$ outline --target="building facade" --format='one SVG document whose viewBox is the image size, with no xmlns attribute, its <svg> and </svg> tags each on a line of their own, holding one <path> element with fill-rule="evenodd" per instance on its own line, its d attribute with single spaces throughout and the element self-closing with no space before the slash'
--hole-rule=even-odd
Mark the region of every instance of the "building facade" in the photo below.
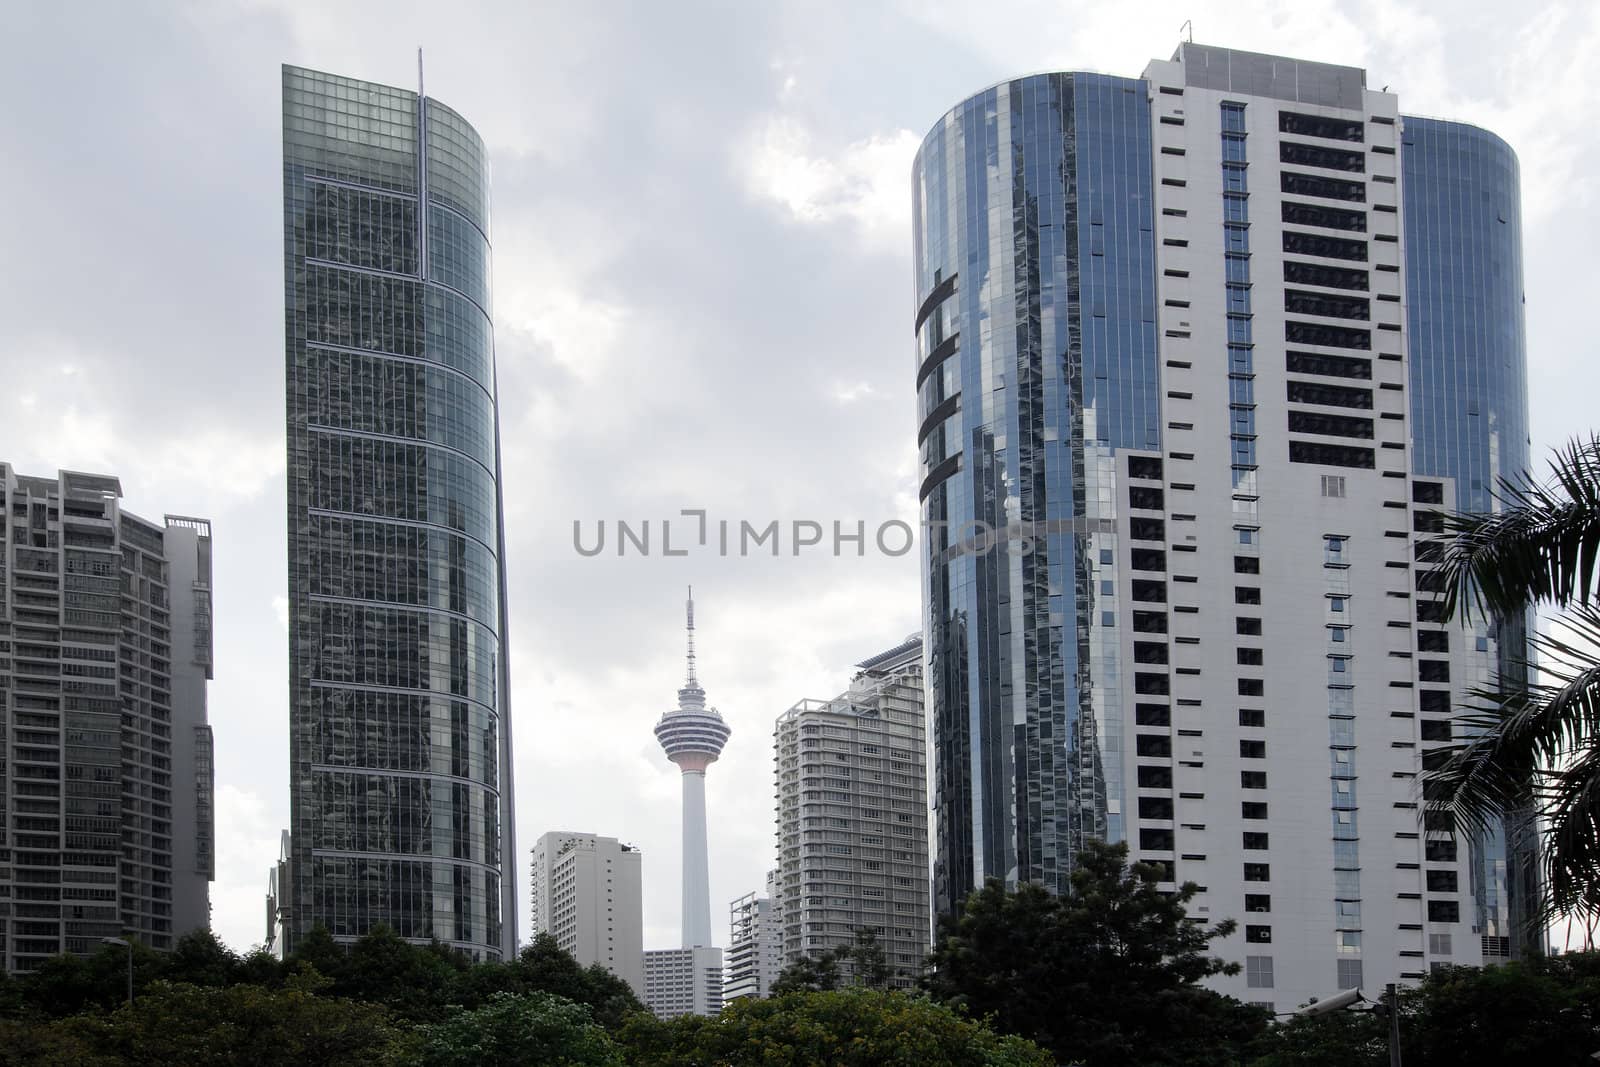
<svg viewBox="0 0 1600 1067">
<path fill-rule="evenodd" d="M 382 922 L 410 940 L 436 939 L 485 960 L 510 955 L 516 944 L 511 746 L 499 444 L 491 307 L 487 165 L 481 138 L 459 115 L 439 102 L 408 91 L 285 66 L 283 84 L 290 651 L 291 810 L 287 950 L 316 924 L 348 943 Z"/>
<path fill-rule="evenodd" d="M 776 870 L 767 873 L 765 896 L 752 892 L 735 899 L 730 906 L 730 939 L 723 988 L 724 1001 L 729 1001 L 743 997 L 766 998 L 783 968 L 782 932 Z"/>
<path fill-rule="evenodd" d="M 652 950 L 644 952 L 645 1003 L 658 1018 L 667 1019 L 689 1014 L 712 1016 L 719 1014 L 723 1005 L 723 954 L 721 948 L 697 946 L 674 949 Z"/>
<path fill-rule="evenodd" d="M 930 946 L 928 823 L 922 640 L 915 634 L 900 645 L 861 663 L 848 691 L 831 700 L 804 700 L 779 717 L 775 730 L 778 857 L 775 890 L 781 902 L 782 962 L 853 945 L 858 930 L 872 931 L 895 973 L 895 986 L 913 988 Z"/>
<path fill-rule="evenodd" d="M 1432 966 L 1514 953 L 1533 868 L 1524 836 L 1471 840 L 1421 816 L 1416 778 L 1429 750 L 1450 739 L 1449 711 L 1463 691 L 1525 648 L 1520 627 L 1463 629 L 1442 624 L 1424 542 L 1440 505 L 1485 506 L 1492 477 L 1527 465 L 1527 425 L 1516 158 L 1500 139 L 1469 126 L 1402 117 L 1395 95 L 1367 90 L 1362 70 L 1189 44 L 1136 79 L 1061 72 L 1003 82 L 959 104 L 927 135 L 915 164 L 916 320 L 929 689 L 935 754 L 936 907 L 947 914 L 989 876 L 1065 891 L 1075 852 L 1090 836 L 1128 842 L 1133 856 L 1200 887 L 1194 915 L 1241 922 L 1219 951 L 1244 966 L 1219 989 L 1284 1011 L 1337 989 L 1418 978 Z"/>
<path fill-rule="evenodd" d="M 681 770 L 682 798 L 682 948 L 712 945 L 705 784 L 707 768 L 716 761 L 732 732 L 716 709 L 706 704 L 706 693 L 697 680 L 694 638 L 694 605 L 691 591 L 686 603 L 687 681 L 678 692 L 678 707 L 662 715 L 653 732 L 667 756 Z"/>
<path fill-rule="evenodd" d="M 0 462 L 0 722 L 7 740 L 0 800 L 7 863 L 0 867 L 0 957 L 7 972 L 31 972 L 52 955 L 96 952 L 103 937 L 129 937 L 158 950 L 170 950 L 181 935 L 210 925 L 209 890 L 215 866 L 213 741 L 207 720 L 206 683 L 212 677 L 211 532 L 206 520 L 169 516 L 159 524 L 121 510 L 121 484 L 113 477 L 64 471 L 52 478 L 22 476 Z"/>
<path fill-rule="evenodd" d="M 540 836 L 531 852 L 532 934 L 548 933 L 583 966 L 597 963 L 629 984 L 642 1001 L 645 994 L 643 963 L 642 871 L 640 850 L 612 838 L 573 832 L 549 832 Z"/>
</svg>

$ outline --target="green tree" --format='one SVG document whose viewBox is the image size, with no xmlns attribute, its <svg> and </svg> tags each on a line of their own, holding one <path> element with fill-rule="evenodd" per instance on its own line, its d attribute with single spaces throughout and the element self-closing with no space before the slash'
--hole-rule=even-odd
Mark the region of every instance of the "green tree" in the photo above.
<svg viewBox="0 0 1600 1067">
<path fill-rule="evenodd" d="M 1291 1018 L 1257 1038 L 1247 1060 L 1249 1067 L 1386 1067 L 1389 1063 L 1388 1022 L 1370 1010 L 1337 1010 L 1321 1016 Z"/>
<path fill-rule="evenodd" d="M 814 956 L 802 955 L 785 966 L 773 983 L 769 993 L 774 996 L 800 992 L 824 992 L 838 989 L 841 981 L 837 950 L 829 949 Z"/>
<path fill-rule="evenodd" d="M 219 989 L 155 982 L 129 1006 L 106 1014 L 86 1014 L 37 1025 L 31 1035 L 41 1049 L 67 1058 L 76 1053 L 84 1063 L 119 1063 L 171 1067 L 177 1065 L 248 1067 L 310 1067 L 314 1065 L 375 1067 L 408 1061 L 408 1032 L 396 1026 L 382 1008 L 293 989 L 275 992 L 244 984 Z"/>
<path fill-rule="evenodd" d="M 483 1007 L 454 1015 L 445 1022 L 421 1028 L 418 1067 L 474 1067 L 481 1064 L 534 1064 L 567 1067 L 625 1067 L 621 1054 L 604 1029 L 594 1022 L 588 1008 L 549 993 L 538 992 L 525 994 L 495 993 Z"/>
<path fill-rule="evenodd" d="M 1208 954 L 1210 941 L 1236 929 L 1231 919 L 1210 927 L 1187 921 L 1185 906 L 1199 889 L 1190 882 L 1173 894 L 1158 889 L 1160 873 L 1153 865 L 1126 865 L 1127 846 L 1092 842 L 1078 854 L 1069 894 L 1059 898 L 1030 883 L 1010 893 L 995 879 L 968 898 L 958 919 L 944 919 L 924 984 L 936 999 L 965 1008 L 976 1016 L 992 1016 L 999 1030 L 1024 1035 L 1063 1059 L 1095 1065 L 1183 1064 L 1196 1066 L 1233 1063 L 1240 1049 L 1266 1028 L 1266 1013 L 1198 986 L 1202 978 L 1239 969 Z"/>
<path fill-rule="evenodd" d="M 905 993 L 860 988 L 827 992 L 793 993 L 762 1000 L 741 997 L 715 1018 L 687 1016 L 664 1022 L 642 1014 L 629 1017 L 619 1039 L 631 1063 L 668 1067 L 757 1064 L 774 1067 L 910 1065 L 952 1067 L 1047 1067 L 1054 1062 L 1046 1051 L 1021 1038 L 1001 1035 L 952 1009 Z"/>
<path fill-rule="evenodd" d="M 851 944 L 831 948 L 812 956 L 800 956 L 785 967 L 774 982 L 770 992 L 775 995 L 793 992 L 831 991 L 846 986 L 860 986 L 873 989 L 889 989 L 896 974 L 874 932 L 868 928 L 858 928 Z"/>
<path fill-rule="evenodd" d="M 1413 1009 L 1403 1017 L 1401 1029 L 1405 1063 L 1459 1067 L 1498 1067 L 1505 1064 L 1581 1064 L 1600 1049 L 1600 1030 L 1595 1026 L 1594 1001 L 1585 1004 L 1570 971 L 1548 968 L 1537 959 L 1484 967 L 1448 967 L 1430 973 L 1419 989 Z"/>
<path fill-rule="evenodd" d="M 618 1028 L 628 1014 L 646 1010 L 628 984 L 598 965 L 583 967 L 546 932 L 537 936 L 506 969 L 508 991 L 551 993 L 588 1007 L 596 1021 L 609 1030 Z"/>
<path fill-rule="evenodd" d="M 1528 475 L 1500 482 L 1495 511 L 1444 516 L 1444 534 L 1424 548 L 1443 571 L 1446 612 L 1512 622 L 1505 635 L 1517 639 L 1531 608 L 1554 608 L 1563 612 L 1551 634 L 1531 638 L 1544 677 L 1533 681 L 1527 664 L 1512 657 L 1493 688 L 1477 692 L 1457 717 L 1457 734 L 1465 739 L 1443 761 L 1424 761 L 1424 794 L 1428 809 L 1468 831 L 1483 831 L 1507 819 L 1514 833 L 1536 834 L 1535 814 L 1547 827 L 1542 850 L 1545 899 L 1539 924 L 1560 915 L 1600 920 L 1600 642 L 1600 590 L 1596 586 L 1596 565 L 1600 555 L 1600 437 L 1572 442 L 1550 460 L 1551 477 L 1542 483 Z"/>
</svg>

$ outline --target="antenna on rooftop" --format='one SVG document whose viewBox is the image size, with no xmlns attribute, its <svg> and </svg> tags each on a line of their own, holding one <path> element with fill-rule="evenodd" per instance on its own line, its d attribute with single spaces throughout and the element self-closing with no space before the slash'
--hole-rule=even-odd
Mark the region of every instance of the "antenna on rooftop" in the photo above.
<svg viewBox="0 0 1600 1067">
<path fill-rule="evenodd" d="M 1186 43 L 1193 43 L 1193 26 L 1192 19 L 1188 19 L 1180 28 L 1180 35 L 1184 34 L 1187 30 L 1187 35 L 1184 39 Z"/>
</svg>

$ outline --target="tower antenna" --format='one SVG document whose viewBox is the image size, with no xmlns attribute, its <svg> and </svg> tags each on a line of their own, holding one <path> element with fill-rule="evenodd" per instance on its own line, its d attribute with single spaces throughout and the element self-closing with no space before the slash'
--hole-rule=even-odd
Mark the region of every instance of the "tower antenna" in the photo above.
<svg viewBox="0 0 1600 1067">
<path fill-rule="evenodd" d="M 1180 28 L 1180 34 L 1184 34 L 1187 30 L 1187 35 L 1185 38 L 1186 43 L 1193 43 L 1193 26 L 1192 19 L 1188 19 Z"/>
<path fill-rule="evenodd" d="M 688 676 L 687 685 L 691 688 L 698 687 L 696 672 L 696 660 L 694 630 L 694 606 L 691 584 L 688 588 L 688 597 L 686 605 L 687 659 Z"/>
</svg>

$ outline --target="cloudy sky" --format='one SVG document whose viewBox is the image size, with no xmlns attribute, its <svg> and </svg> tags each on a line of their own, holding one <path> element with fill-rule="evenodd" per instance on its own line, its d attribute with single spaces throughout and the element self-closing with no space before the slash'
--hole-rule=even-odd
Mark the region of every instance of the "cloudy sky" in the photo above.
<svg viewBox="0 0 1600 1067">
<path fill-rule="evenodd" d="M 1073 0 L 549 3 L 37 2 L 0 12 L 4 137 L 0 141 L 0 202 L 7 204 L 0 275 L 0 456 L 28 474 L 70 468 L 119 474 L 131 510 L 208 516 L 215 522 L 217 672 L 209 706 L 217 743 L 219 861 L 212 906 L 219 935 L 240 949 L 262 940 L 262 892 L 287 812 L 280 62 L 413 87 L 416 46 L 426 47 L 428 90 L 476 124 L 493 154 L 495 293 L 508 533 L 522 930 L 527 931 L 526 848 L 546 829 L 594 830 L 638 844 L 645 854 L 647 948 L 678 943 L 678 780 L 650 733 L 682 680 L 682 587 L 697 587 L 702 681 L 734 730 L 709 782 L 714 929 L 726 941 L 726 901 L 759 885 L 773 859 L 771 721 L 800 698 L 832 696 L 846 684 L 853 663 L 917 629 L 919 585 L 913 556 L 660 557 L 577 556 L 573 520 L 655 520 L 704 507 L 712 520 L 881 522 L 915 517 L 909 166 L 918 140 L 949 106 L 982 86 L 1022 72 L 1075 67 L 1136 76 L 1150 58 L 1170 56 L 1186 18 L 1205 42 L 1367 67 L 1369 84 L 1399 92 L 1404 111 L 1473 121 L 1503 135 L 1522 156 L 1534 442 L 1537 450 L 1590 427 L 1599 378 L 1592 336 L 1600 155 L 1590 112 L 1600 10 L 1594 3 L 1077 2 Z"/>
</svg>

